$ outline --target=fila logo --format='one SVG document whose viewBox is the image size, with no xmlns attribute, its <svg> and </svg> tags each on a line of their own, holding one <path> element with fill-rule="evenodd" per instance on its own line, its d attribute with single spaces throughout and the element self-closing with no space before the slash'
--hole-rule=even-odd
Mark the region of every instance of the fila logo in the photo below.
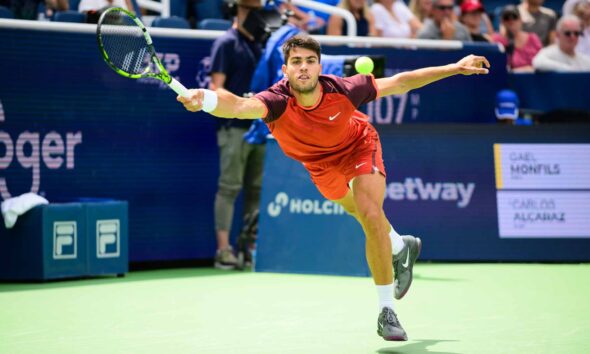
<svg viewBox="0 0 590 354">
<path fill-rule="evenodd" d="M 77 225 L 76 221 L 62 221 L 60 222 L 54 222 L 53 227 L 53 259 L 59 260 L 60 259 L 77 259 Z"/>
<path fill-rule="evenodd" d="M 329 120 L 332 121 L 338 117 L 341 113 L 342 112 L 338 112 L 338 113 L 334 115 L 329 117 Z"/>
<path fill-rule="evenodd" d="M 116 258 L 120 256 L 120 224 L 119 219 L 113 219 L 111 220 L 97 220 L 96 229 L 96 236 L 97 258 Z"/>
</svg>

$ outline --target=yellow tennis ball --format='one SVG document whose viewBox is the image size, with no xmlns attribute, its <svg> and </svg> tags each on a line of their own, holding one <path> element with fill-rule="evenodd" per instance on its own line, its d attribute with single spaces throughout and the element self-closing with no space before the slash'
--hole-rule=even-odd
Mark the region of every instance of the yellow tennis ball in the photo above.
<svg viewBox="0 0 590 354">
<path fill-rule="evenodd" d="M 370 57 L 364 56 L 357 58 L 354 65 L 357 72 L 361 74 L 369 74 L 373 72 L 374 66 L 373 60 Z"/>
</svg>

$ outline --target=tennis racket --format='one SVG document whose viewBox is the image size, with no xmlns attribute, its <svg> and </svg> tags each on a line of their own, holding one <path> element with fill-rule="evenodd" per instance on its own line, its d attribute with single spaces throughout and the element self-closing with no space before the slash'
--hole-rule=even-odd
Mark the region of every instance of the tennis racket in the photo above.
<svg viewBox="0 0 590 354">
<path fill-rule="evenodd" d="M 100 17 L 97 28 L 97 38 L 100 51 L 106 63 L 117 73 L 125 77 L 134 79 L 145 78 L 153 78 L 163 81 L 178 94 L 185 97 L 189 96 L 187 89 L 179 82 L 170 76 L 157 56 L 150 36 L 142 22 L 132 13 L 122 8 L 114 7 L 106 10 Z"/>
</svg>

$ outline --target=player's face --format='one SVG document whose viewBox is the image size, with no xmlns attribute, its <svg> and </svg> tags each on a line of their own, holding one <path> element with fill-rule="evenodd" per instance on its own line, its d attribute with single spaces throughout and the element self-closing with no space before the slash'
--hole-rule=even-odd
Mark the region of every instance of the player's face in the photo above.
<svg viewBox="0 0 590 354">
<path fill-rule="evenodd" d="M 282 66 L 283 73 L 287 76 L 290 85 L 293 90 L 301 94 L 311 93 L 316 89 L 319 76 L 321 72 L 321 66 L 317 55 L 314 51 L 307 49 L 298 47 L 291 49 L 287 64 Z"/>
</svg>

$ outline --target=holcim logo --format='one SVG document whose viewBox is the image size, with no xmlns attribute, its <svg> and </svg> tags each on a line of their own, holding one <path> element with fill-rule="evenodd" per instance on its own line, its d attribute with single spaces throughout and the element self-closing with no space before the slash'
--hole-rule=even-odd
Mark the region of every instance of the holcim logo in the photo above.
<svg viewBox="0 0 590 354">
<path fill-rule="evenodd" d="M 65 138 L 59 133 L 55 131 L 51 131 L 44 136 L 37 132 L 25 131 L 19 134 L 15 141 L 7 132 L 0 130 L 0 171 L 7 170 L 15 159 L 22 168 L 31 169 L 32 180 L 30 192 L 38 193 L 41 179 L 40 175 L 41 161 L 49 169 L 59 169 L 65 164 L 65 169 L 74 169 L 75 163 L 75 156 L 74 152 L 76 145 L 82 143 L 82 132 L 69 132 L 65 133 Z M 4 200 L 12 197 L 9 191 L 8 185 L 5 177 L 0 177 L 0 195 Z M 0 101 L 0 122 L 5 121 L 6 117 Z"/>
<path fill-rule="evenodd" d="M 312 199 L 291 198 L 284 192 L 279 192 L 275 197 L 274 201 L 269 203 L 267 209 L 268 214 L 272 217 L 278 217 L 283 211 L 288 213 L 295 214 L 324 215 L 342 215 L 346 213 L 343 207 L 336 203 L 328 200 Z"/>
</svg>

